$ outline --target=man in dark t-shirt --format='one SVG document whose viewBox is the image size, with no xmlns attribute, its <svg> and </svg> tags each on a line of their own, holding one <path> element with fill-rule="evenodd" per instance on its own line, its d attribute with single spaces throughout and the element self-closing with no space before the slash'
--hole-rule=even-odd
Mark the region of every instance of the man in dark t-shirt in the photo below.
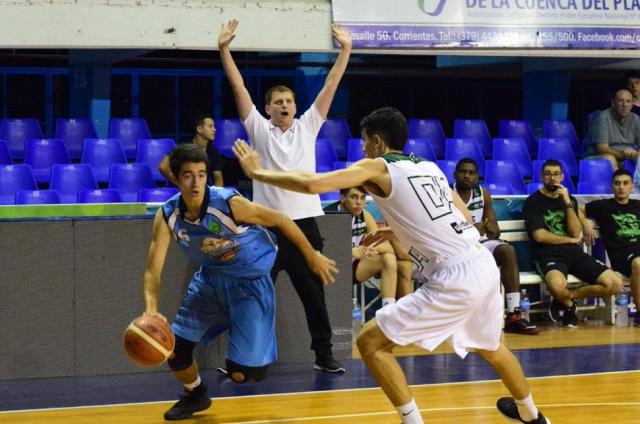
<svg viewBox="0 0 640 424">
<path fill-rule="evenodd" d="M 632 175 L 627 171 L 623 169 L 614 172 L 612 185 L 614 193 L 614 198 L 595 200 L 587 203 L 584 208 L 587 217 L 596 221 L 613 269 L 618 272 L 630 278 L 631 286 L 631 294 L 637 306 L 640 300 L 640 200 L 630 199 L 629 196 L 633 188 Z M 636 313 L 634 321 L 635 326 L 640 327 L 640 313 Z M 592 227 L 588 224 L 585 228 L 585 233 L 592 231 Z"/>
<path fill-rule="evenodd" d="M 622 287 L 623 281 L 617 274 L 593 257 L 583 251 L 581 233 L 582 225 L 579 219 L 576 199 L 570 195 L 562 183 L 564 177 L 560 162 L 550 158 L 541 167 L 543 186 L 538 191 L 527 198 L 524 205 L 523 214 L 530 242 L 532 260 L 535 268 L 545 281 L 553 297 L 553 301 L 550 307 L 550 315 L 553 321 L 562 320 L 564 327 L 577 327 L 576 307 L 574 299 L 588 297 L 598 297 L 617 293 Z M 588 284 L 577 288 L 569 289 L 567 285 L 567 276 L 569 272 Z"/>
</svg>

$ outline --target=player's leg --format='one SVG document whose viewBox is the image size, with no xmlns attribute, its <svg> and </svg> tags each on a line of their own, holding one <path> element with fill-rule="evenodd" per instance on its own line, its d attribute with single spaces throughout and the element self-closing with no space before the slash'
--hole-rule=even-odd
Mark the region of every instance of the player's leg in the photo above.
<svg viewBox="0 0 640 424">
<path fill-rule="evenodd" d="M 399 299 L 413 292 L 414 288 L 412 277 L 413 269 L 413 263 L 412 259 L 408 254 L 405 248 L 396 242 L 392 243 L 396 257 L 398 273 L 397 276 L 397 281 L 396 298 Z"/>
<path fill-rule="evenodd" d="M 395 303 L 395 296 L 397 281 L 397 267 L 396 258 L 393 253 L 385 253 L 366 257 L 358 261 L 355 273 L 355 277 L 356 281 L 361 283 L 367 280 L 373 276 L 379 273 L 381 274 L 381 285 L 380 289 L 383 301 L 383 307 L 390 303 Z"/>
</svg>

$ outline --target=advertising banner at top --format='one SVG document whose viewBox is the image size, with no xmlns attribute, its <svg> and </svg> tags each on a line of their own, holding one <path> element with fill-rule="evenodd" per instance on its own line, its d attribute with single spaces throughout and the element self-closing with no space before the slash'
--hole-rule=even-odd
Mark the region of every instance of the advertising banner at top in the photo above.
<svg viewBox="0 0 640 424">
<path fill-rule="evenodd" d="M 501 48 L 636 49 L 640 48 L 640 0 L 395 0 L 332 0 L 333 19 L 351 31 L 355 48 Z"/>
</svg>

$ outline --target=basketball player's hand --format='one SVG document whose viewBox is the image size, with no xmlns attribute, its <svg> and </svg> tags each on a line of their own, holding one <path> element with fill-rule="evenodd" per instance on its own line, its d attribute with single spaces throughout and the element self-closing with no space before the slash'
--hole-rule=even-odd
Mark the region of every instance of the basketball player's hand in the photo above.
<svg viewBox="0 0 640 424">
<path fill-rule="evenodd" d="M 365 246 L 369 246 L 373 247 L 385 241 L 399 241 L 395 235 L 390 227 L 385 227 L 380 229 L 375 232 L 367 234 L 361 241 L 361 245 Z"/>
<path fill-rule="evenodd" d="M 487 219 L 486 218 L 484 222 L 485 226 L 486 234 L 488 238 L 495 237 L 496 234 L 499 234 L 500 229 L 499 228 L 499 224 L 498 226 L 497 222 L 492 222 Z"/>
<path fill-rule="evenodd" d="M 368 258 L 378 254 L 378 252 L 375 247 L 369 246 L 365 246 L 361 245 L 352 249 L 352 257 L 355 259 L 359 260 Z"/>
<path fill-rule="evenodd" d="M 576 244 L 580 246 L 583 244 L 583 239 L 580 237 L 569 237 L 570 243 Z"/>
<path fill-rule="evenodd" d="M 318 251 L 315 251 L 316 254 L 309 258 L 307 258 L 307 262 L 311 271 L 319 277 L 322 281 L 324 285 L 328 285 L 335 282 L 334 274 L 338 274 L 339 270 L 337 269 L 336 264 L 334 260 L 328 258 Z"/>
<path fill-rule="evenodd" d="M 143 316 L 151 316 L 159 318 L 168 323 L 168 321 L 166 317 L 160 313 L 156 311 L 154 312 L 149 312 L 145 311 L 143 314 Z"/>
<path fill-rule="evenodd" d="M 570 196 L 566 187 L 560 184 L 557 184 L 557 188 L 555 192 L 557 195 L 557 197 L 561 197 L 565 203 L 569 203 L 571 201 Z"/>
<path fill-rule="evenodd" d="M 228 47 L 233 40 L 236 36 L 235 31 L 239 23 L 237 19 L 231 19 L 225 26 L 224 22 L 221 26 L 220 32 L 218 40 L 218 45 L 220 49 L 226 47 Z"/>
<path fill-rule="evenodd" d="M 596 238 L 594 229 L 592 223 L 587 219 L 585 219 L 583 223 L 583 239 L 587 246 L 591 246 L 595 245 Z"/>
<path fill-rule="evenodd" d="M 350 33 L 339 24 L 333 24 L 331 29 L 332 35 L 342 48 L 343 49 L 351 49 L 352 45 L 352 39 Z"/>
<path fill-rule="evenodd" d="M 253 179 L 254 171 L 261 169 L 260 162 L 260 158 L 258 154 L 244 141 L 238 138 L 233 145 L 232 150 L 234 154 L 238 160 L 244 172 L 248 178 Z"/>
</svg>

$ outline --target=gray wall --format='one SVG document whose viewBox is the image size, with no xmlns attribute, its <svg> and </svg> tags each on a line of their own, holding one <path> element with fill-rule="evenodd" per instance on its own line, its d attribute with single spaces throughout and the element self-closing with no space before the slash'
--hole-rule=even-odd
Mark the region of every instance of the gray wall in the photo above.
<svg viewBox="0 0 640 424">
<path fill-rule="evenodd" d="M 151 231 L 151 220 L 147 219 L 0 222 L 0 347 L 0 379 L 109 374 L 163 370 L 164 367 L 146 369 L 135 366 L 126 357 L 122 348 L 122 331 L 131 320 L 142 313 L 142 278 Z M 335 285 L 327 288 L 327 303 L 333 328 L 350 328 L 351 283 L 350 220 L 347 215 L 331 215 L 319 218 L 320 229 L 325 239 L 325 253 L 337 261 L 341 272 Z M 313 361 L 313 353 L 309 350 L 310 340 L 302 307 L 286 274 L 282 272 L 277 282 L 277 329 L 279 362 Z M 174 316 L 187 283 L 195 269 L 173 243 L 163 271 L 160 309 L 170 320 Z M 199 349 L 196 355 L 203 369 L 223 364 L 227 340 L 224 336 L 219 340 Z M 335 352 L 338 358 L 350 357 L 351 351 L 343 347 Z"/>
</svg>

